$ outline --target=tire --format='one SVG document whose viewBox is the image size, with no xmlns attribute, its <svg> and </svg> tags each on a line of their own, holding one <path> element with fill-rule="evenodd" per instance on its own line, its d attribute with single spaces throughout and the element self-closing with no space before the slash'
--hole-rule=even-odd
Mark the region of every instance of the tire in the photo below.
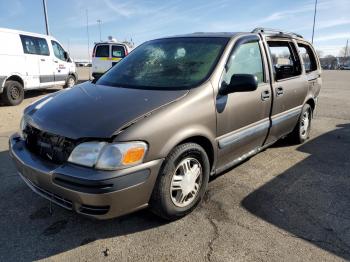
<svg viewBox="0 0 350 262">
<path fill-rule="evenodd" d="M 66 80 L 66 82 L 64 86 L 62 87 L 64 88 L 68 88 L 73 87 L 76 83 L 76 79 L 73 75 L 69 75 Z"/>
<path fill-rule="evenodd" d="M 186 143 L 175 147 L 165 160 L 157 179 L 150 201 L 150 207 L 152 212 L 166 220 L 174 220 L 183 217 L 189 213 L 199 204 L 205 193 L 208 183 L 210 171 L 210 165 L 208 157 L 204 149 L 196 143 Z"/>
<path fill-rule="evenodd" d="M 23 86 L 20 82 L 16 81 L 8 80 L 10 81 L 6 81 L 2 95 L 2 99 L 5 105 L 10 106 L 14 106 L 19 104 L 23 101 L 24 97 L 24 90 Z"/>
<path fill-rule="evenodd" d="M 297 144 L 301 144 L 305 142 L 309 137 L 311 128 L 312 110 L 311 106 L 309 104 L 305 104 L 302 109 L 302 111 L 297 124 L 296 126 L 292 132 L 289 136 L 290 141 L 293 143 Z"/>
</svg>

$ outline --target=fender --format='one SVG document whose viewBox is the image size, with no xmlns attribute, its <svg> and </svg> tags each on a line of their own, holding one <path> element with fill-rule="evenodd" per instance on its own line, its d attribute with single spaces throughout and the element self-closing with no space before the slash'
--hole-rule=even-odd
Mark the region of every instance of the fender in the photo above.
<svg viewBox="0 0 350 262">
<path fill-rule="evenodd" d="M 169 137 L 166 143 L 162 147 L 159 152 L 161 156 L 165 157 L 178 145 L 188 140 L 188 141 L 197 142 L 203 146 L 203 144 L 198 141 L 203 141 L 204 144 L 206 141 L 210 143 L 212 152 L 207 152 L 209 158 L 212 153 L 212 167 L 216 167 L 217 151 L 217 144 L 215 139 L 215 135 L 205 126 L 200 126 L 194 125 L 173 134 L 173 136 Z M 203 148 L 207 151 L 209 148 Z"/>
<path fill-rule="evenodd" d="M 4 86 L 7 80 L 13 80 L 21 82 L 24 88 L 25 88 L 25 82 L 21 74 L 17 72 L 12 72 L 14 73 L 11 73 L 7 76 L 1 76 L 0 74 L 0 94 L 3 93 Z"/>
</svg>

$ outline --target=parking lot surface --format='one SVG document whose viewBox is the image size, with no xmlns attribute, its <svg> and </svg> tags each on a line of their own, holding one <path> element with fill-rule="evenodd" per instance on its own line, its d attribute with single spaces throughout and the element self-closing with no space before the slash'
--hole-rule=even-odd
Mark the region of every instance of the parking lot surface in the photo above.
<svg viewBox="0 0 350 262">
<path fill-rule="evenodd" d="M 123 217 L 106 221 L 97 221 L 86 218 L 54 206 L 51 214 L 49 203 L 31 191 L 17 174 L 8 154 L 8 136 L 18 129 L 21 114 L 25 106 L 44 95 L 55 90 L 28 92 L 25 101 L 18 107 L 0 107 L 0 208 L 1 212 L 0 227 L 0 261 L 26 261 L 44 259 L 55 261 L 175 261 L 335 261 L 350 260 L 350 71 L 323 71 L 324 83 L 315 117 L 312 123 L 311 140 L 300 146 L 290 145 L 286 141 L 282 141 L 233 169 L 211 180 L 203 203 L 189 216 L 171 223 L 165 222 L 145 210 Z M 86 68 L 80 70 L 80 79 L 86 79 L 88 75 Z"/>
</svg>

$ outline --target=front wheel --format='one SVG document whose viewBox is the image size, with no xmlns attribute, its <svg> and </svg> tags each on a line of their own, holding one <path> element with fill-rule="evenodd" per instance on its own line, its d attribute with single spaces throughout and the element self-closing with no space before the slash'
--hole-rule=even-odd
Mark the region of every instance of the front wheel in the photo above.
<svg viewBox="0 0 350 262">
<path fill-rule="evenodd" d="M 209 178 L 210 168 L 208 157 L 204 149 L 196 143 L 185 143 L 174 148 L 173 150 L 166 159 L 157 179 L 150 203 L 151 210 L 157 215 L 165 219 L 170 220 L 181 218 L 191 212 L 200 202 L 206 190 Z"/>
<path fill-rule="evenodd" d="M 309 137 L 311 128 L 312 110 L 311 106 L 309 104 L 305 104 L 303 107 L 302 111 L 297 124 L 296 126 L 290 135 L 290 140 L 295 143 L 300 144 L 304 143 Z"/>
<path fill-rule="evenodd" d="M 73 75 L 69 75 L 64 86 L 64 88 L 69 88 L 73 87 L 76 83 L 76 79 Z"/>
</svg>

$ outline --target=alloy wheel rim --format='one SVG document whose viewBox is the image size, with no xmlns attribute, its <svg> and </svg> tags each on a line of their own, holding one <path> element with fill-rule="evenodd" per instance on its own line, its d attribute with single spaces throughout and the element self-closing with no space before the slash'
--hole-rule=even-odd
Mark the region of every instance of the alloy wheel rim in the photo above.
<svg viewBox="0 0 350 262">
<path fill-rule="evenodd" d="M 310 112 L 308 111 L 306 111 L 302 116 L 300 128 L 300 134 L 303 138 L 307 137 L 309 129 L 310 123 Z"/>
<path fill-rule="evenodd" d="M 196 198 L 198 194 L 201 187 L 203 174 L 202 167 L 200 163 L 197 159 L 193 158 L 186 158 L 180 162 L 176 168 L 171 181 L 170 190 L 171 199 L 174 205 L 178 207 L 185 207 L 191 204 Z"/>
</svg>

